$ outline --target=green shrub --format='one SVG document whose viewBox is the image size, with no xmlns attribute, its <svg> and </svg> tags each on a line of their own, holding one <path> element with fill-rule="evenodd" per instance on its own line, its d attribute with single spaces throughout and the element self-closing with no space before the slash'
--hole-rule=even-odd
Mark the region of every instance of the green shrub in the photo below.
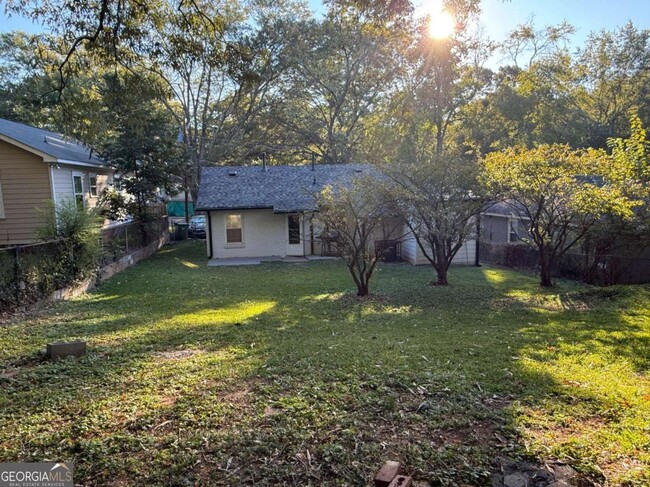
<svg viewBox="0 0 650 487">
<path fill-rule="evenodd" d="M 38 237 L 44 241 L 59 241 L 56 254 L 53 258 L 53 268 L 55 280 L 62 284 L 69 284 L 86 278 L 92 275 L 97 269 L 101 250 L 100 240 L 101 220 L 98 212 L 91 208 L 79 207 L 73 199 L 65 199 L 55 204 L 50 203 L 44 213 L 45 225 L 39 230 Z"/>
</svg>

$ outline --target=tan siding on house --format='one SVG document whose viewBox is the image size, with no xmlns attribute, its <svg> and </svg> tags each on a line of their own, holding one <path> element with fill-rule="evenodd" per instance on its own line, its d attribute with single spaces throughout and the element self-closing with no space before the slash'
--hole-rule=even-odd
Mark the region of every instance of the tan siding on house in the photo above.
<svg viewBox="0 0 650 487">
<path fill-rule="evenodd" d="M 5 212 L 5 218 L 0 220 L 0 245 L 20 244 L 32 242 L 35 238 L 36 229 L 42 225 L 42 218 L 36 209 L 45 207 L 51 195 L 49 168 L 42 158 L 8 143 L 0 140 L 0 181 L 2 185 L 3 200 Z"/>
</svg>

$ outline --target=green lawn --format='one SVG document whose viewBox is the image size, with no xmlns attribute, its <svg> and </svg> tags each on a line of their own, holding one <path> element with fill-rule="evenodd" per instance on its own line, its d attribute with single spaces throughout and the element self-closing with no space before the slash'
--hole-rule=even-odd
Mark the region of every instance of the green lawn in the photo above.
<svg viewBox="0 0 650 487">
<path fill-rule="evenodd" d="M 188 243 L 164 248 L 158 255 L 111 279 L 92 293 L 0 328 L 0 404 L 0 461 L 74 460 L 77 482 L 86 485 L 319 485 L 365 485 L 385 459 L 400 459 L 417 479 L 445 485 L 483 485 L 500 457 L 567 460 L 587 477 L 608 485 L 650 485 L 650 286 L 595 288 L 564 282 L 550 292 L 541 290 L 533 276 L 488 267 L 452 269 L 449 288 L 430 287 L 433 271 L 404 264 L 383 264 L 370 284 L 375 297 L 361 302 L 352 296 L 353 284 L 339 262 L 207 268 L 203 244 Z M 88 356 L 52 362 L 41 359 L 45 342 L 79 338 L 89 340 Z"/>
</svg>

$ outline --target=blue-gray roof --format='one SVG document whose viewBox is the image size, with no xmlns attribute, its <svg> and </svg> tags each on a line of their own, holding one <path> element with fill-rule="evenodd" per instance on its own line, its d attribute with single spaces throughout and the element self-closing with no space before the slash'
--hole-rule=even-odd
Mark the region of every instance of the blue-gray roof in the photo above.
<svg viewBox="0 0 650 487">
<path fill-rule="evenodd" d="M 267 166 L 266 170 L 261 166 L 227 166 L 202 168 L 201 179 L 197 201 L 197 210 L 264 209 L 271 209 L 278 213 L 309 211 L 317 209 L 314 199 L 314 193 L 318 192 L 328 185 L 350 185 L 354 179 L 365 176 L 376 176 L 380 173 L 372 166 L 365 164 L 315 164 L 313 170 L 311 165 L 299 166 Z"/>
<path fill-rule="evenodd" d="M 86 165 L 101 166 L 108 166 L 105 162 L 91 152 L 89 148 L 76 141 L 61 134 L 23 124 L 10 121 L 4 119 L 0 119 L 0 135 L 25 146 L 39 153 L 49 156 L 46 160 L 53 161 L 75 163 Z"/>
<path fill-rule="evenodd" d="M 524 209 L 519 203 L 513 200 L 508 200 L 506 201 L 501 201 L 495 202 L 487 207 L 484 211 L 484 213 L 495 215 L 501 215 L 505 217 L 510 217 L 510 216 L 523 214 Z"/>
</svg>

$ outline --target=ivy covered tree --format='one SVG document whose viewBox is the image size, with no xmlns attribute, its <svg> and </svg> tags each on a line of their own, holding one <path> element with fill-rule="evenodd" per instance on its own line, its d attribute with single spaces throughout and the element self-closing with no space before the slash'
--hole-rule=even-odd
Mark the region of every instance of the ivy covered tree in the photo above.
<svg viewBox="0 0 650 487">
<path fill-rule="evenodd" d="M 637 181 L 632 164 L 623 158 L 609 157 L 605 151 L 596 149 L 574 150 L 565 145 L 542 145 L 531 149 L 516 147 L 488 154 L 482 161 L 482 179 L 489 191 L 513 203 L 513 211 L 529 222 L 529 239 L 523 240 L 538 249 L 541 284 L 544 288 L 552 286 L 552 271 L 559 258 L 576 245 L 599 220 L 604 215 L 617 215 L 623 218 L 632 218 L 634 208 L 641 203 L 624 189 Z"/>
</svg>

